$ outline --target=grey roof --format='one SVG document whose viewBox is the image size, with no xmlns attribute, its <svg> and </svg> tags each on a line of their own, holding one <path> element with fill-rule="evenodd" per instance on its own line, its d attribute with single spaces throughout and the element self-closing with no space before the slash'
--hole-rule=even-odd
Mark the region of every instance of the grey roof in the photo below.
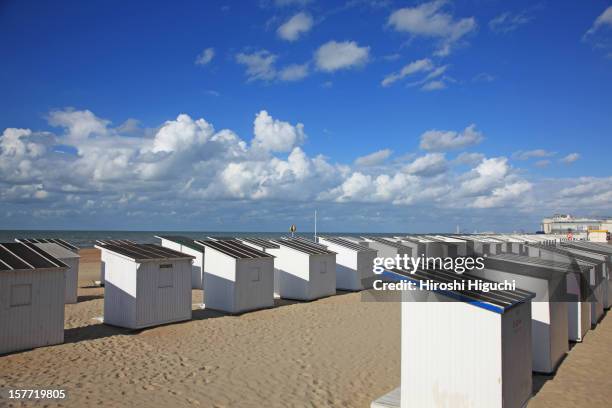
<svg viewBox="0 0 612 408">
<path fill-rule="evenodd" d="M 240 241 L 247 242 L 260 247 L 263 248 L 271 249 L 275 249 L 280 248 L 280 246 L 274 243 L 273 243 L 269 240 L 260 238 L 252 237 L 248 237 L 246 238 L 239 238 Z"/>
<path fill-rule="evenodd" d="M 184 236 L 172 235 L 159 235 L 161 236 L 156 236 L 156 238 L 168 240 L 179 244 L 185 246 L 189 248 L 204 253 L 204 248 L 196 243 L 195 240 Z"/>
<path fill-rule="evenodd" d="M 368 239 L 372 241 L 387 245 L 388 246 L 400 249 L 404 249 L 407 248 L 406 246 L 401 244 L 397 242 L 391 241 L 387 239 L 381 237 L 373 236 L 365 236 L 364 238 Z"/>
<path fill-rule="evenodd" d="M 589 242 L 579 241 L 578 242 L 574 241 L 561 242 L 562 247 L 572 248 L 587 251 L 595 253 L 602 255 L 612 255 L 612 246 L 607 244 L 598 244 Z"/>
<path fill-rule="evenodd" d="M 230 240 L 220 240 L 216 241 L 210 240 L 197 240 L 194 242 L 207 248 L 211 248 L 231 257 L 237 259 L 274 258 L 271 254 L 258 250 L 239 241 L 234 239 Z"/>
<path fill-rule="evenodd" d="M 99 248 L 125 256 L 137 262 L 156 261 L 194 259 L 193 256 L 186 254 L 157 245 L 153 244 L 139 244 L 131 243 L 112 243 L 96 246 Z"/>
<path fill-rule="evenodd" d="M 473 290 L 453 290 L 437 291 L 443 295 L 481 307 L 501 313 L 516 305 L 534 298 L 536 294 L 520 289 L 514 290 L 501 290 L 485 292 Z M 439 283 L 451 283 L 457 281 L 464 282 L 465 287 L 468 287 L 468 282 L 473 281 L 494 282 L 489 280 L 474 277 L 467 274 L 458 274 L 452 271 L 427 269 L 427 270 L 420 269 L 414 272 L 410 272 L 400 269 L 395 268 L 388 271 L 400 275 L 402 279 L 417 281 L 431 281 Z"/>
<path fill-rule="evenodd" d="M 68 268 L 65 264 L 34 245 L 30 243 L 12 243 L 0 243 L 0 271 L 21 270 L 47 269 L 54 268 Z"/>
<path fill-rule="evenodd" d="M 34 245 L 47 253 L 55 258 L 60 259 L 77 259 L 81 257 L 78 254 L 58 244 L 54 243 L 36 243 L 32 245 Z"/>
<path fill-rule="evenodd" d="M 24 243 L 54 243 L 59 245 L 70 251 L 77 252 L 79 251 L 79 248 L 63 239 L 53 238 L 16 238 L 14 241 Z"/>
<path fill-rule="evenodd" d="M 536 248 L 554 253 L 556 253 L 578 261 L 586 262 L 594 264 L 600 264 L 604 261 L 598 258 L 576 253 L 568 249 L 564 249 L 559 247 L 550 245 L 533 244 L 529 244 L 526 246 Z"/>
<path fill-rule="evenodd" d="M 292 249 L 311 255 L 323 255 L 336 254 L 335 252 L 328 250 L 325 246 L 306 240 L 299 238 L 282 238 L 277 240 L 273 240 L 271 241 L 278 244 L 281 246 L 285 246 Z"/>
<path fill-rule="evenodd" d="M 100 245 L 123 245 L 136 244 L 136 242 L 130 240 L 122 239 L 104 239 L 102 240 L 96 240 L 96 243 Z"/>
<path fill-rule="evenodd" d="M 367 251 L 375 252 L 376 250 L 372 248 L 338 237 L 320 237 L 320 239 L 323 239 L 329 242 L 358 252 Z"/>
<path fill-rule="evenodd" d="M 525 256 L 509 253 L 504 253 L 485 257 L 485 265 L 492 260 L 497 260 L 522 264 L 529 264 L 569 272 L 588 272 L 591 268 L 591 266 L 581 264 L 541 259 L 543 258 Z"/>
</svg>

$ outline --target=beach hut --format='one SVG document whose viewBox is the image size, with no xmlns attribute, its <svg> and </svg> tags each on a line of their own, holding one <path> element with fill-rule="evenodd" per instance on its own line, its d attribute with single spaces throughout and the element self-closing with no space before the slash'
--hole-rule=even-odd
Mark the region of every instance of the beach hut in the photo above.
<svg viewBox="0 0 612 408">
<path fill-rule="evenodd" d="M 161 246 L 183 253 L 193 256 L 194 260 L 192 266 L 191 285 L 192 289 L 204 289 L 203 282 L 203 269 L 205 253 L 203 247 L 195 242 L 196 241 L 188 237 L 173 235 L 164 235 L 155 237 L 161 240 Z"/>
<path fill-rule="evenodd" d="M 591 306 L 591 324 L 596 325 L 603 316 L 604 310 L 604 296 L 607 296 L 607 280 L 605 276 L 605 266 L 602 260 L 591 256 L 572 252 L 567 249 L 555 246 L 547 245 L 527 245 L 525 248 L 529 256 L 581 265 L 591 266 L 589 277 L 589 292 L 587 298 Z"/>
<path fill-rule="evenodd" d="M 205 304 L 206 308 L 224 311 L 230 313 L 240 313 L 253 310 L 271 307 L 274 305 L 274 256 L 244 244 L 236 239 L 229 240 L 195 240 L 197 244 L 205 248 L 204 268 Z"/>
<path fill-rule="evenodd" d="M 245 238 L 236 238 L 241 242 L 246 245 L 266 253 L 270 253 L 269 249 L 277 249 L 281 247 L 267 239 L 256 237 L 247 237 Z M 280 272 L 275 266 L 274 271 L 274 297 L 280 297 Z"/>
<path fill-rule="evenodd" d="M 111 243 L 96 246 L 105 256 L 105 277 L 104 322 L 111 325 L 134 329 L 138 329 L 173 322 L 191 319 L 191 265 L 193 256 L 152 244 Z"/>
<path fill-rule="evenodd" d="M 504 281 L 515 282 L 516 286 L 536 294 L 532 304 L 532 334 L 533 370 L 542 373 L 553 373 L 569 349 L 568 338 L 568 309 L 563 296 L 567 293 L 566 280 L 566 274 L 556 270 L 526 263 L 520 264 L 506 260 L 500 255 L 486 258 L 484 270 L 471 270 L 470 274 L 474 276 L 500 282 Z"/>
<path fill-rule="evenodd" d="M 429 290 L 425 287 L 421 290 L 402 290 L 401 319 L 401 387 L 388 400 L 398 395 L 400 400 L 386 402 L 404 408 L 441 406 L 445 407 L 462 406 L 496 408 L 518 408 L 525 407 L 532 394 L 531 303 L 534 294 L 522 290 L 485 292 L 474 290 Z M 392 269 L 382 274 L 394 280 L 411 282 L 416 285 L 427 282 L 435 284 L 451 284 L 458 281 L 468 288 L 470 282 L 477 283 L 476 279 L 466 274 L 460 275 L 447 271 L 419 270 L 415 273 Z M 371 406 L 381 406 L 375 401 Z"/>
<path fill-rule="evenodd" d="M 363 241 L 368 247 L 376 250 L 379 257 L 386 258 L 394 258 L 398 255 L 402 258 L 405 254 L 409 257 L 413 257 L 411 248 L 402 244 L 398 242 L 393 238 L 389 238 L 374 236 L 364 236 Z"/>
<path fill-rule="evenodd" d="M 516 238 L 508 235 L 494 235 L 490 237 L 492 238 L 501 241 L 505 244 L 502 248 L 503 252 L 512 253 L 520 255 L 527 255 L 526 250 L 524 247 L 525 241 Z"/>
<path fill-rule="evenodd" d="M 319 237 L 318 242 L 324 245 L 330 250 L 336 253 L 336 289 L 351 290 L 356 291 L 371 287 L 374 275 L 373 270 L 374 259 L 377 257 L 377 251 L 367 246 L 357 244 L 353 242 L 337 237 Z"/>
<path fill-rule="evenodd" d="M 65 274 L 69 267 L 56 259 L 33 244 L 27 243 L 1 243 L 0 248 L 0 354 L 50 345 L 62 343 L 64 339 Z"/>
<path fill-rule="evenodd" d="M 78 297 L 78 279 L 80 255 L 78 253 L 78 247 L 75 246 L 62 239 L 35 239 L 19 238 L 14 241 L 25 243 L 31 243 L 42 249 L 51 256 L 65 264 L 69 268 L 66 272 L 66 290 L 65 303 L 77 303 Z"/>
<path fill-rule="evenodd" d="M 95 247 L 101 250 L 100 259 L 100 278 L 99 285 L 104 287 L 105 283 L 106 256 L 106 251 L 101 246 L 108 245 L 123 245 L 136 244 L 134 241 L 122 239 L 106 239 L 104 240 L 96 240 L 96 242 L 99 246 Z"/>
<path fill-rule="evenodd" d="M 588 300 L 589 292 L 589 276 L 592 268 L 586 265 L 548 260 L 512 254 L 501 254 L 487 259 L 487 266 L 491 266 L 495 269 L 513 272 L 519 268 L 522 274 L 535 275 L 547 274 L 546 270 L 540 273 L 540 269 L 549 269 L 551 274 L 559 274 L 566 277 L 566 293 L 561 293 L 561 291 L 548 289 L 550 302 L 562 302 L 567 304 L 568 316 L 568 337 L 570 341 L 578 342 L 583 340 L 584 336 L 591 326 L 591 306 Z M 537 314 L 534 307 L 533 315 Z"/>
<path fill-rule="evenodd" d="M 461 236 L 461 239 L 471 242 L 472 250 L 474 256 L 483 256 L 494 255 L 498 254 L 502 252 L 502 242 L 482 236 L 472 235 L 467 236 Z"/>
<path fill-rule="evenodd" d="M 607 286 L 605 290 L 608 294 L 604 300 L 604 308 L 609 310 L 612 305 L 612 247 L 606 244 L 604 245 L 592 244 L 587 241 L 569 241 L 562 244 L 562 248 L 573 249 L 576 253 L 595 257 L 604 261 L 606 270 Z"/>
<path fill-rule="evenodd" d="M 312 241 L 299 238 L 282 238 L 271 241 L 279 246 L 279 248 L 270 248 L 267 252 L 275 256 L 274 265 L 279 275 L 279 295 L 283 298 L 301 300 L 312 300 L 336 294 L 336 253 L 327 249 L 325 246 L 317 244 Z"/>
</svg>

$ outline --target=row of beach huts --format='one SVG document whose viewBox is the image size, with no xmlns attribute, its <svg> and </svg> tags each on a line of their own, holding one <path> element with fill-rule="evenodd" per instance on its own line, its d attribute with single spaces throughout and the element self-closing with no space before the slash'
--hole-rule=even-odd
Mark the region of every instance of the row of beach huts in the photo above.
<svg viewBox="0 0 612 408">
<path fill-rule="evenodd" d="M 128 240 L 99 240 L 95 246 L 101 251 L 101 282 L 104 286 L 104 324 L 136 329 L 191 319 L 192 289 L 204 290 L 204 307 L 235 314 L 274 306 L 275 297 L 307 301 L 334 295 L 337 289 L 355 291 L 371 288 L 374 278 L 395 281 L 469 282 L 475 280 L 516 281 L 517 290 L 485 292 L 469 290 L 402 291 L 401 387 L 373 402 L 372 406 L 450 406 L 461 400 L 473 407 L 523 407 L 532 395 L 532 371 L 553 374 L 569 350 L 569 342 L 580 342 L 599 321 L 612 303 L 612 245 L 565 239 L 564 235 L 415 235 L 405 236 L 319 237 L 315 240 L 287 237 L 276 239 L 223 237 L 208 237 L 200 240 L 179 236 L 158 236 L 161 245 L 136 243 Z M 64 304 L 77 302 L 78 249 L 62 239 L 16 239 L 17 243 L 0 243 L 0 354 L 63 342 Z M 392 257 L 405 255 L 412 257 L 484 257 L 485 268 L 461 274 L 449 270 L 423 268 L 413 273 L 395 267 L 375 276 L 372 268 L 375 257 Z"/>
</svg>

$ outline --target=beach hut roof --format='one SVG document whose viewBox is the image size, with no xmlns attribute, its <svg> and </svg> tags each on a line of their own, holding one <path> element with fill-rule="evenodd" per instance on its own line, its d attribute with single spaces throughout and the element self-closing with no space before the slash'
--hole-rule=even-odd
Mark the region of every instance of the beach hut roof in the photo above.
<svg viewBox="0 0 612 408">
<path fill-rule="evenodd" d="M 572 241 L 564 242 L 560 243 L 564 247 L 571 248 L 583 251 L 593 252 L 602 255 L 612 255 L 612 247 L 606 244 L 600 245 L 602 244 L 596 244 L 588 242 L 580 241 L 576 242 Z"/>
<path fill-rule="evenodd" d="M 58 244 L 54 243 L 36 243 L 32 245 L 34 245 L 47 253 L 55 258 L 60 259 L 77 259 L 81 257 L 78 254 Z"/>
<path fill-rule="evenodd" d="M 528 244 L 527 247 L 532 247 L 551 252 L 560 254 L 570 258 L 573 258 L 577 260 L 593 264 L 599 264 L 603 262 L 602 260 L 595 257 L 587 256 L 589 255 L 580 254 L 573 252 L 568 249 L 564 249 L 559 247 L 550 245 L 534 244 Z"/>
<path fill-rule="evenodd" d="M 358 252 L 367 251 L 375 252 L 376 250 L 360 244 L 338 237 L 319 237 L 327 241 L 346 248 L 351 249 Z"/>
<path fill-rule="evenodd" d="M 130 240 L 122 239 L 106 239 L 104 240 L 96 240 L 96 243 L 100 245 L 125 245 L 136 244 L 136 242 Z"/>
<path fill-rule="evenodd" d="M 369 240 L 387 245 L 391 247 L 397 248 L 400 249 L 406 248 L 406 246 L 394 241 L 385 238 L 373 236 L 365 236 L 364 238 Z"/>
<path fill-rule="evenodd" d="M 0 243 L 0 271 L 23 270 L 45 269 L 52 268 L 67 268 L 67 265 L 62 262 L 31 243 Z"/>
<path fill-rule="evenodd" d="M 249 237 L 245 238 L 239 238 L 240 241 L 247 242 L 260 247 L 270 249 L 276 249 L 280 248 L 280 246 L 268 240 L 260 238 L 252 238 Z"/>
<path fill-rule="evenodd" d="M 280 239 L 271 241 L 273 242 L 286 247 L 305 253 L 309 255 L 322 255 L 337 254 L 334 252 L 329 250 L 324 246 L 302 238 L 287 238 L 285 237 Z"/>
<path fill-rule="evenodd" d="M 164 239 L 184 246 L 189 248 L 204 253 L 204 248 L 196 243 L 195 240 L 184 236 L 174 235 L 159 235 L 161 236 L 154 236 L 159 239 Z"/>
<path fill-rule="evenodd" d="M 47 238 L 18 238 L 14 241 L 22 243 L 53 243 L 57 244 L 66 249 L 73 252 L 78 252 L 79 248 L 63 239 L 53 238 L 45 239 Z"/>
<path fill-rule="evenodd" d="M 505 313 L 509 309 L 515 306 L 535 297 L 534 293 L 519 289 L 513 290 L 498 290 L 486 292 L 466 289 L 467 290 L 436 290 L 436 292 L 448 297 L 461 301 L 501 314 Z M 406 271 L 401 269 L 394 268 L 386 270 L 383 274 L 396 280 L 405 280 L 414 282 L 427 281 L 439 283 L 444 283 L 463 282 L 465 288 L 469 288 L 468 283 L 478 281 L 494 283 L 491 281 L 474 277 L 467 274 L 458 274 L 453 271 L 426 269 L 428 270 L 419 269 L 415 271 Z"/>
<path fill-rule="evenodd" d="M 143 262 L 160 261 L 175 260 L 194 259 L 194 257 L 186 254 L 153 244 L 118 243 L 116 244 L 108 244 L 95 246 L 99 249 L 102 249 L 110 251 L 126 257 L 140 263 Z"/>
<path fill-rule="evenodd" d="M 258 250 L 239 241 L 234 239 L 229 240 L 219 240 L 215 241 L 211 240 L 196 240 L 195 242 L 200 245 L 207 248 L 211 248 L 233 258 L 238 259 L 274 258 L 274 256 L 262 251 Z"/>
<path fill-rule="evenodd" d="M 527 256 L 508 253 L 504 253 L 485 257 L 485 266 L 491 260 L 496 260 L 521 264 L 535 265 L 547 268 L 569 272 L 588 272 L 591 267 L 587 265 L 566 262 L 562 262 Z"/>
</svg>

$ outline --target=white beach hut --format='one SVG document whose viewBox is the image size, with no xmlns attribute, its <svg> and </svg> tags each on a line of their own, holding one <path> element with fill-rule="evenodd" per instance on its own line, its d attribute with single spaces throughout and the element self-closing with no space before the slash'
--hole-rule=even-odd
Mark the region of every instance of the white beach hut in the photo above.
<svg viewBox="0 0 612 408">
<path fill-rule="evenodd" d="M 503 247 L 503 252 L 516 254 L 521 255 L 527 255 L 526 250 L 524 247 L 525 242 L 524 241 L 508 235 L 499 234 L 501 235 L 494 235 L 490 237 L 492 238 L 501 241 L 505 244 Z"/>
<path fill-rule="evenodd" d="M 284 238 L 271 241 L 278 244 L 280 248 L 270 248 L 267 252 L 275 256 L 274 265 L 279 275 L 279 295 L 283 298 L 302 300 L 312 300 L 336 294 L 336 253 L 319 244 L 300 238 Z"/>
<path fill-rule="evenodd" d="M 591 308 L 591 324 L 595 325 L 600 321 L 603 316 L 604 310 L 604 298 L 607 292 L 607 280 L 605 276 L 605 266 L 602 260 L 586 255 L 572 252 L 567 249 L 555 246 L 547 245 L 527 245 L 525 248 L 529 256 L 551 260 L 589 266 L 591 267 L 589 274 L 589 293 L 586 300 L 590 302 Z"/>
<path fill-rule="evenodd" d="M 274 256 L 246 245 L 236 239 L 230 240 L 200 240 L 194 241 L 205 249 L 204 268 L 204 301 L 206 308 L 224 311 L 230 313 L 238 313 L 270 307 L 274 306 Z"/>
<path fill-rule="evenodd" d="M 106 251 L 102 247 L 105 245 L 125 245 L 136 244 L 134 241 L 122 239 L 106 239 L 104 240 L 97 240 L 96 242 L 99 246 L 95 247 L 101 250 L 100 259 L 100 278 L 99 285 L 104 287 L 105 283 L 106 258 Z"/>
<path fill-rule="evenodd" d="M 203 272 L 204 258 L 205 256 L 203 247 L 195 242 L 196 241 L 188 237 L 172 235 L 155 236 L 161 240 L 161 246 L 183 253 L 193 256 L 194 260 L 192 264 L 192 270 L 191 281 L 192 289 L 204 289 L 203 282 Z"/>
<path fill-rule="evenodd" d="M 374 259 L 377 257 L 377 250 L 337 237 L 319 237 L 318 242 L 324 245 L 330 250 L 336 253 L 336 288 L 344 290 L 360 290 L 371 287 L 374 275 L 373 270 Z"/>
<path fill-rule="evenodd" d="M 536 296 L 532 303 L 532 332 L 533 370 L 542 373 L 553 373 L 569 349 L 568 336 L 568 308 L 565 299 L 560 296 L 567 294 L 566 279 L 566 273 L 556 270 L 526 263 L 518 263 L 503 259 L 503 255 L 486 258 L 485 269 L 480 270 L 476 269 L 469 273 L 474 276 L 500 282 L 504 281 L 515 282 L 517 287 L 534 292 Z"/>
<path fill-rule="evenodd" d="M 609 309 L 612 305 L 612 245 L 608 248 L 600 248 L 591 246 L 588 241 L 582 241 L 574 242 L 570 241 L 562 244 L 561 248 L 570 250 L 574 253 L 589 256 L 595 258 L 600 259 L 604 262 L 605 272 L 604 281 L 608 282 L 604 284 L 603 293 L 604 291 L 603 305 L 604 309 Z"/>
<path fill-rule="evenodd" d="M 78 299 L 78 279 L 80 255 L 78 253 L 78 247 L 75 246 L 62 239 L 33 239 L 19 238 L 15 241 L 25 243 L 32 243 L 63 263 L 69 268 L 66 272 L 66 290 L 65 303 L 77 303 Z"/>
<path fill-rule="evenodd" d="M 517 269 L 524 269 L 523 273 L 532 274 L 538 274 L 539 268 L 550 269 L 552 273 L 556 273 L 566 276 L 566 294 L 550 290 L 550 302 L 562 302 L 567 304 L 568 316 L 568 340 L 576 342 L 582 341 L 586 333 L 591 328 L 591 305 L 588 300 L 589 288 L 589 276 L 592 268 L 586 265 L 548 260 L 540 258 L 511 254 L 502 254 L 488 258 L 488 265 L 495 264 L 494 267 L 498 269 L 513 272 Z"/>
<path fill-rule="evenodd" d="M 370 236 L 364 236 L 363 238 L 368 247 L 374 249 L 378 252 L 378 257 L 389 258 L 394 258 L 398 255 L 402 258 L 405 254 L 409 257 L 413 256 L 411 248 L 396 241 L 396 239 L 388 237 Z"/>
<path fill-rule="evenodd" d="M 401 381 L 400 392 L 392 392 L 385 405 L 374 402 L 372 407 L 397 406 L 404 408 L 441 406 L 445 407 L 462 406 L 489 408 L 520 408 L 526 405 L 532 393 L 531 304 L 533 294 L 521 290 L 487 292 L 464 290 L 429 291 L 423 290 L 403 290 L 401 321 Z M 464 282 L 465 287 L 476 278 L 444 271 L 418 271 L 414 274 L 392 269 L 382 274 L 396 280 L 404 280 L 418 285 L 424 281 L 440 283 Z"/>
<path fill-rule="evenodd" d="M 0 354 L 50 345 L 62 343 L 64 338 L 65 273 L 69 267 L 32 244 L 26 243 L 1 243 L 0 248 Z"/>
<path fill-rule="evenodd" d="M 570 241 L 562 243 L 562 246 L 566 246 L 578 249 L 605 256 L 606 258 L 608 284 L 607 293 L 608 291 L 608 307 L 612 306 L 612 246 L 607 244 L 596 243 L 592 243 L 587 241 Z"/>
<path fill-rule="evenodd" d="M 104 320 L 107 324 L 134 329 L 138 329 L 173 322 L 191 319 L 191 270 L 192 256 L 153 244 L 140 244 L 124 243 L 121 244 L 96 245 L 105 255 L 106 268 L 105 273 Z"/>
<path fill-rule="evenodd" d="M 472 243 L 463 239 L 459 239 L 454 237 L 438 235 L 428 235 L 427 238 L 436 241 L 440 242 L 445 250 L 444 256 L 453 258 L 458 257 L 464 257 L 471 256 L 473 252 Z"/>
<path fill-rule="evenodd" d="M 246 245 L 253 248 L 266 253 L 270 253 L 270 249 L 277 249 L 281 247 L 267 239 L 256 237 L 244 237 L 242 238 L 236 238 L 241 242 Z M 274 266 L 274 294 L 275 298 L 280 297 L 280 271 Z"/>
</svg>

